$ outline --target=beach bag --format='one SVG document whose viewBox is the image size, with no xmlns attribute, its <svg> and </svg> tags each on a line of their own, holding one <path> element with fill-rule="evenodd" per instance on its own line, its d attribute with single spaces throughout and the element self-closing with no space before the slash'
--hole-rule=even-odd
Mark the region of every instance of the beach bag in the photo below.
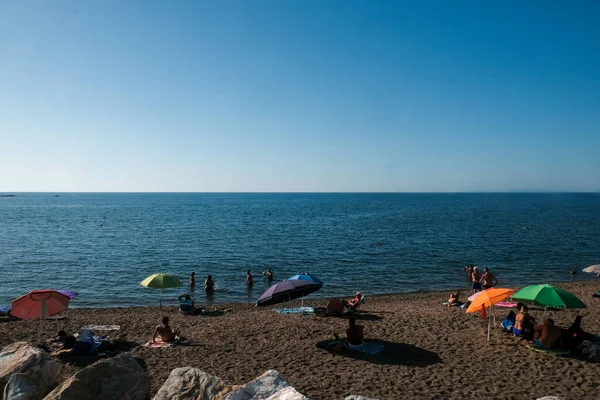
<svg viewBox="0 0 600 400">
<path fill-rule="evenodd" d="M 507 332 L 511 332 L 513 327 L 514 327 L 516 316 L 515 312 L 511 310 L 507 316 L 503 321 L 501 324 L 503 330 Z"/>
<path fill-rule="evenodd" d="M 327 315 L 342 315 L 343 313 L 343 304 L 341 300 L 337 299 L 333 299 L 328 303 L 327 308 L 327 312 L 326 310 Z"/>
</svg>

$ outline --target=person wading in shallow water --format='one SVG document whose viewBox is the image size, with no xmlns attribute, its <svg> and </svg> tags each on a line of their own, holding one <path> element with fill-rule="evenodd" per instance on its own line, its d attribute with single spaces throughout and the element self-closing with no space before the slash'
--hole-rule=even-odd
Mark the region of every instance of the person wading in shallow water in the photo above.
<svg viewBox="0 0 600 400">
<path fill-rule="evenodd" d="M 270 282 L 273 280 L 273 273 L 270 266 L 266 272 L 263 272 L 263 274 L 269 283 Z"/>
<path fill-rule="evenodd" d="M 214 292 L 214 286 L 215 286 L 214 282 L 212 278 L 212 275 L 208 275 L 205 281 L 205 292 L 210 293 Z"/>
<path fill-rule="evenodd" d="M 481 278 L 480 281 L 484 290 L 489 289 L 495 286 L 499 283 L 499 281 L 494 274 L 491 273 L 487 267 L 485 268 L 484 269 L 484 273 Z"/>
<path fill-rule="evenodd" d="M 246 282 L 246 286 L 248 286 L 249 287 L 253 285 L 253 277 L 250 270 L 247 270 Z"/>
</svg>

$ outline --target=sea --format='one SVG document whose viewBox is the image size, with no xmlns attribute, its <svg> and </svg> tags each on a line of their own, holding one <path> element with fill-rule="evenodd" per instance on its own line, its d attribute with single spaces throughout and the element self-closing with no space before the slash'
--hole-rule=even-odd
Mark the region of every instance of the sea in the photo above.
<svg viewBox="0 0 600 400">
<path fill-rule="evenodd" d="M 308 272 L 324 281 L 323 287 L 309 298 L 351 296 L 358 290 L 368 295 L 468 288 L 464 267 L 468 263 L 491 268 L 503 287 L 560 281 L 598 279 L 580 270 L 587 266 L 600 263 L 600 193 L 594 193 L 175 193 L 15 193 L 15 197 L 0 197 L 0 306 L 34 289 L 67 289 L 78 293 L 70 307 L 117 307 L 158 305 L 162 298 L 163 304 L 175 304 L 178 295 L 188 292 L 201 304 L 232 302 L 253 303 L 270 286 L 262 274 L 269 266 L 274 271 L 274 284 L 298 273 Z M 162 291 L 141 286 L 140 282 L 153 273 L 167 273 L 180 277 L 183 287 Z M 217 285 L 214 294 L 207 296 L 203 290 L 203 280 L 210 273 Z M 190 272 L 196 272 L 197 284 L 194 292 L 187 287 Z M 250 289 L 245 286 L 246 270 L 251 270 L 255 283 Z M 574 276 L 569 275 L 571 268 L 579 272 Z"/>
</svg>

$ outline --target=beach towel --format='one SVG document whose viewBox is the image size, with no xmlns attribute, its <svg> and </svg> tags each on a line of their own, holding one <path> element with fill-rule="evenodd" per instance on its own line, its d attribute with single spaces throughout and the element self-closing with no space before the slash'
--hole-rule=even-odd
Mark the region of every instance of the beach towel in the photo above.
<svg viewBox="0 0 600 400">
<path fill-rule="evenodd" d="M 176 342 L 163 342 L 162 340 L 158 339 L 153 343 L 154 342 L 150 341 L 142 346 L 145 346 L 143 347 L 156 348 L 168 348 L 173 346 Z"/>
<path fill-rule="evenodd" d="M 88 325 L 81 328 L 82 330 L 85 329 L 93 331 L 111 331 L 120 330 L 120 326 L 118 325 Z"/>
<path fill-rule="evenodd" d="M 516 307 L 517 305 L 517 303 L 509 302 L 500 302 L 495 304 L 496 306 L 501 307 L 509 308 Z"/>
<path fill-rule="evenodd" d="M 571 353 L 567 350 L 557 349 L 540 349 L 536 347 L 533 345 L 528 345 L 527 347 L 536 352 L 552 354 L 556 356 L 557 356 L 567 355 Z"/>
<path fill-rule="evenodd" d="M 353 351 L 365 353 L 370 355 L 374 355 L 378 353 L 382 350 L 385 346 L 370 342 L 365 342 L 360 346 L 352 346 L 347 343 L 343 342 L 344 346 L 347 349 Z M 334 340 L 329 343 L 330 346 L 333 346 L 342 343 L 342 341 L 338 340 Z"/>
<path fill-rule="evenodd" d="M 295 308 L 275 309 L 278 313 L 285 314 L 294 314 L 298 313 L 307 314 L 313 314 L 315 310 L 311 307 L 297 307 Z"/>
</svg>

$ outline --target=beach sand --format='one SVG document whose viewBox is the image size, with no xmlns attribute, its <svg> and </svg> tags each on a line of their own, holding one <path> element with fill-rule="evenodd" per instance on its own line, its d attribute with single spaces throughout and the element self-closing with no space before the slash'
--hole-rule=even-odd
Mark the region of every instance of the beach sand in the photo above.
<svg viewBox="0 0 600 400">
<path fill-rule="evenodd" d="M 315 399 L 340 399 L 350 394 L 359 394 L 380 399 L 462 399 L 466 398 L 529 399 L 550 395 L 559 395 L 571 399 L 600 399 L 600 365 L 572 358 L 536 352 L 526 347 L 524 343 L 497 328 L 492 330 L 491 341 L 486 340 L 487 320 L 480 319 L 478 314 L 466 314 L 464 310 L 445 307 L 441 303 L 449 297 L 449 292 L 428 292 L 374 297 L 369 298 L 358 315 L 359 323 L 365 326 L 365 337 L 383 344 L 386 349 L 374 356 L 364 356 L 346 351 L 336 355 L 317 346 L 333 338 L 333 332 L 344 332 L 348 321 L 341 318 L 279 314 L 272 309 L 298 306 L 299 302 L 260 309 L 248 304 L 227 304 L 214 307 L 228 310 L 224 314 L 211 316 L 182 316 L 173 308 L 157 308 L 73 309 L 65 320 L 46 322 L 47 336 L 56 334 L 57 323 L 71 333 L 88 324 L 119 324 L 128 341 L 136 343 L 131 353 L 145 361 L 151 380 L 151 394 L 155 394 L 174 368 L 185 366 L 195 367 L 235 384 L 242 384 L 270 369 L 277 369 L 299 391 Z M 600 289 L 600 281 L 556 284 L 576 294 L 588 305 L 587 309 L 546 312 L 559 326 L 568 327 L 578 314 L 583 316 L 582 326 L 586 332 L 600 333 L 600 299 L 591 296 Z M 163 315 L 171 317 L 171 326 L 180 327 L 190 345 L 161 349 L 142 348 Z M 0 323 L 0 346 L 21 340 L 36 341 L 39 323 L 35 321 L 15 321 Z M 62 367 L 65 379 L 87 362 L 70 363 L 63 362 Z M 494 308 L 496 319 L 499 324 L 509 310 L 504 308 Z M 326 300 L 305 301 L 305 306 L 325 306 Z M 540 322 L 543 317 L 543 310 L 532 310 L 531 314 Z"/>
</svg>

